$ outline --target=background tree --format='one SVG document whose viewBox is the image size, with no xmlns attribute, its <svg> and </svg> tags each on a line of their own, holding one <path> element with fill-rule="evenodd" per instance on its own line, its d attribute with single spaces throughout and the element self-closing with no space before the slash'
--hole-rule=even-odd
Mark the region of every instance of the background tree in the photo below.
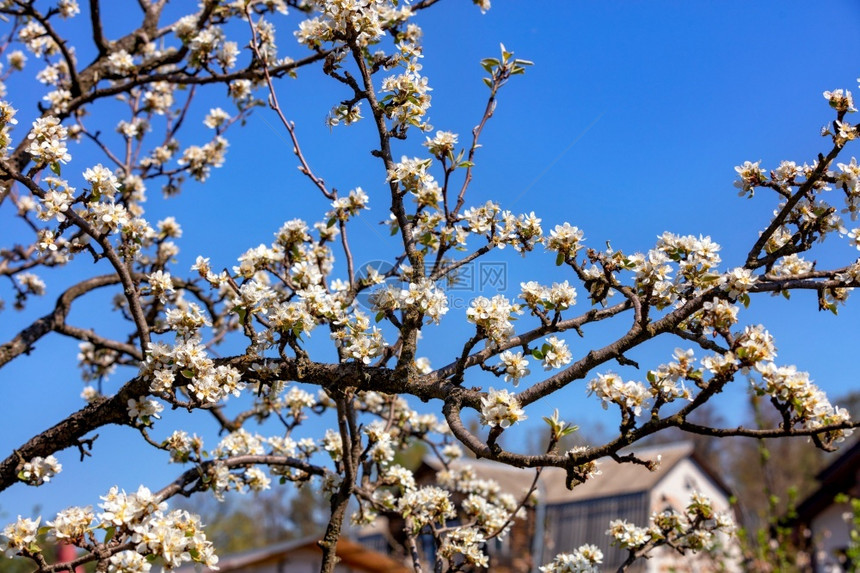
<svg viewBox="0 0 860 573">
<path fill-rule="evenodd" d="M 597 458 L 653 466 L 627 447 L 670 427 L 701 436 L 768 438 L 803 436 L 830 450 L 856 425 L 802 371 L 777 361 L 774 337 L 744 311 L 758 294 L 814 293 L 819 308 L 835 312 L 860 280 L 860 262 L 845 254 L 860 237 L 839 215 L 857 213 L 860 168 L 841 154 L 857 135 L 852 95 L 844 89 L 823 92 L 832 114 L 821 151 L 804 162 L 783 161 L 769 170 L 749 160 L 736 168 L 741 196 L 766 195 L 772 214 L 755 223 L 761 231 L 738 260 L 725 262 L 711 237 L 665 233 L 643 252 L 592 244 L 581 229 L 566 222 L 545 228 L 535 211 L 515 213 L 492 201 L 470 199 L 484 131 L 494 115 L 502 88 L 532 65 L 506 49 L 482 62 L 488 94 L 470 138 L 432 129 L 427 119 L 432 89 L 422 71 L 422 33 L 414 19 L 437 2 L 206 0 L 193 14 L 173 14 L 164 0 L 140 0 L 133 29 L 110 34 L 98 0 L 87 5 L 84 29 L 65 28 L 64 19 L 83 16 L 77 3 L 12 0 L 0 4 L 7 21 L 3 44 L 11 76 L 33 65 L 48 92 L 26 119 L 10 103 L 0 102 L 2 203 L 17 231 L 1 254 L 0 272 L 8 278 L 21 326 L 0 349 L 0 368 L 22 359 L 54 334 L 77 339 L 86 405 L 20 445 L 0 463 L 0 488 L 45 485 L 62 469 L 54 453 L 77 448 L 82 459 L 100 450 L 97 435 L 121 427 L 185 468 L 159 490 L 111 488 L 98 506 L 71 507 L 49 520 L 20 518 L 3 530 L 6 553 L 30 559 L 44 572 L 92 562 L 99 570 L 144 571 L 155 558 L 171 569 L 189 560 L 212 565 L 218 560 L 198 517 L 166 502 L 200 492 L 266 491 L 276 482 L 321 486 L 330 508 L 323 540 L 323 571 L 332 571 L 350 502 L 359 504 L 351 520 L 364 524 L 386 510 L 400 513 L 414 569 L 423 568 L 416 539 L 429 533 L 436 543 L 435 570 L 486 565 L 483 543 L 508 531 L 523 502 L 484 486 L 448 464 L 466 448 L 475 456 L 521 468 L 562 467 L 571 488 L 593 476 Z M 181 223 L 147 200 L 146 187 L 160 186 L 165 199 L 177 196 L 192 180 L 203 183 L 226 161 L 227 136 L 263 105 L 285 135 L 307 189 L 328 205 L 310 223 L 287 214 L 271 243 L 248 248 L 231 268 L 216 268 L 204 251 L 189 270 L 176 264 Z M 308 68 L 322 70 L 332 90 L 328 127 L 358 126 L 372 188 L 333 184 L 341 165 L 319 166 L 309 160 L 283 98 L 281 79 Z M 647 528 L 618 522 L 610 528 L 631 562 L 666 543 L 682 552 L 702 550 L 732 525 L 698 494 L 684 511 L 659 514 Z M 572 427 L 563 408 L 544 418 L 551 431 L 537 452 L 504 441 L 532 411 L 576 385 L 617 414 L 607 439 L 575 448 L 559 447 Z M 463 300 L 464 320 L 452 329 L 453 289 L 470 264 L 502 251 L 525 256 L 524 265 L 556 266 L 552 280 L 524 280 L 513 291 Z M 695 421 L 695 413 L 732 383 L 748 377 L 779 418 L 764 428 L 716 427 Z M 420 441 L 448 467 L 443 487 L 420 486 L 394 458 Z M 391 238 L 366 246 L 350 240 L 371 203 L 385 206 Z M 38 540 L 40 529 L 83 550 L 73 563 L 50 563 Z M 47 286 L 38 273 L 72 280 L 45 315 L 29 309 Z M 112 299 L 112 319 L 83 328 L 74 310 L 101 298 Z M 601 555 L 585 545 L 545 567 L 595 569 Z M 274 24 L 290 26 L 306 56 L 285 57 Z M 195 424 L 215 424 L 221 436 L 216 444 L 194 433 Z M 434 366 L 426 357 L 433 337 L 445 343 Z M 454 526 L 453 490 L 462 495 L 459 525 Z M 204 135 L 187 127 L 196 113 L 208 130 Z M 317 418 L 329 427 L 307 436 L 304 429 Z M 418 402 L 432 402 L 436 414 L 414 409 Z M 360 263 L 383 253 L 386 266 Z M 826 253 L 827 263 L 817 264 L 810 253 Z M 235 202 L 252 201 L 240 189 Z"/>
<path fill-rule="evenodd" d="M 316 535 L 324 530 L 327 519 L 327 504 L 310 486 L 297 489 L 289 496 L 280 488 L 242 497 L 232 496 L 221 502 L 206 496 L 195 496 L 179 504 L 181 508 L 200 516 L 206 527 L 207 536 L 220 553 L 235 553 L 263 547 L 274 543 Z"/>
</svg>

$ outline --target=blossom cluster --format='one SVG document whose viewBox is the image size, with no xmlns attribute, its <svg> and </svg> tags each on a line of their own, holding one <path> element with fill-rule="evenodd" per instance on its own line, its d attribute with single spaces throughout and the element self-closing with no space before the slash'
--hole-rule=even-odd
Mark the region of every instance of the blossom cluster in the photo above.
<svg viewBox="0 0 860 573">
<path fill-rule="evenodd" d="M 512 315 L 521 313 L 520 305 L 511 303 L 509 299 L 502 294 L 498 294 L 489 299 L 482 296 L 477 297 L 471 301 L 470 306 L 466 311 L 466 317 L 468 321 L 473 323 L 478 327 L 480 332 L 486 336 L 488 346 L 498 346 L 513 335 L 514 329 L 512 322 Z"/>
<path fill-rule="evenodd" d="M 360 187 L 350 191 L 347 197 L 342 197 L 334 200 L 331 205 L 333 209 L 327 213 L 327 217 L 331 220 L 345 221 L 362 210 L 369 209 L 367 205 L 370 200 L 368 196 Z"/>
<path fill-rule="evenodd" d="M 652 395 L 666 403 L 679 399 L 692 400 L 692 395 L 690 391 L 684 384 L 684 380 L 696 380 L 701 378 L 701 372 L 695 368 L 692 349 L 684 350 L 677 348 L 674 352 L 674 361 L 661 365 L 656 369 L 648 372 L 647 379 L 651 386 Z"/>
<path fill-rule="evenodd" d="M 588 383 L 587 387 L 589 394 L 593 393 L 602 400 L 603 407 L 607 408 L 609 403 L 614 403 L 620 406 L 623 410 L 631 412 L 634 416 L 639 416 L 642 412 L 643 407 L 647 407 L 652 394 L 641 382 L 629 381 L 625 383 L 619 375 L 612 373 L 598 374 L 598 375 Z"/>
<path fill-rule="evenodd" d="M 640 527 L 621 519 L 611 521 L 606 532 L 612 539 L 613 544 L 632 552 L 643 549 L 647 546 L 656 547 L 667 544 L 676 549 L 697 552 L 710 550 L 725 537 L 733 535 L 736 529 L 731 514 L 716 511 L 711 500 L 707 496 L 694 491 L 686 508 L 681 512 L 671 508 L 651 515 L 651 525 L 647 527 Z"/>
<path fill-rule="evenodd" d="M 514 353 L 510 351 L 504 351 L 500 356 L 504 369 L 504 379 L 513 383 L 516 387 L 520 379 L 531 373 L 528 367 L 529 362 L 524 357 L 522 352 Z"/>
<path fill-rule="evenodd" d="M 386 349 L 382 331 L 377 326 L 371 326 L 369 317 L 360 311 L 355 309 L 347 318 L 342 321 L 342 328 L 331 333 L 331 337 L 346 356 L 364 364 L 370 364 L 372 358 L 380 355 Z"/>
<path fill-rule="evenodd" d="M 785 405 L 791 417 L 792 422 L 800 424 L 807 428 L 812 429 L 841 424 L 850 421 L 850 414 L 846 409 L 832 405 L 824 392 L 810 380 L 807 372 L 800 371 L 794 366 L 778 366 L 771 362 L 759 362 L 754 366 L 761 378 L 761 383 L 752 382 L 754 389 L 760 394 L 771 396 Z M 841 441 L 853 432 L 849 429 L 832 431 L 827 438 Z"/>
<path fill-rule="evenodd" d="M 481 398 L 481 423 L 493 427 L 506 428 L 527 418 L 524 412 L 514 394 L 505 389 L 497 390 L 490 388 L 486 396 Z"/>
<path fill-rule="evenodd" d="M 496 202 L 488 201 L 483 205 L 467 209 L 463 213 L 462 218 L 470 232 L 485 236 L 493 246 L 502 249 L 507 245 L 511 245 L 518 252 L 524 253 L 533 249 L 536 244 L 543 240 L 543 232 L 540 219 L 532 212 L 526 214 L 514 215 L 510 210 L 502 210 Z"/>
<path fill-rule="evenodd" d="M 567 309 L 576 304 L 576 289 L 566 280 L 561 283 L 555 283 L 550 287 L 545 286 L 533 281 L 521 283 L 521 292 L 520 296 L 528 307 L 534 309 L 541 307 L 546 310 L 552 310 L 561 311 Z"/>
<path fill-rule="evenodd" d="M 489 563 L 489 557 L 483 552 L 481 548 L 486 542 L 486 538 L 480 529 L 473 527 L 461 527 L 453 530 L 445 536 L 439 550 L 441 556 L 451 561 L 457 556 L 461 555 L 467 563 L 482 567 L 487 567 Z"/>
<path fill-rule="evenodd" d="M 30 142 L 27 149 L 29 153 L 38 164 L 47 165 L 70 162 L 71 158 L 66 145 L 68 134 L 67 128 L 62 125 L 59 119 L 53 116 L 44 116 L 33 122 L 32 128 L 27 137 Z"/>
<path fill-rule="evenodd" d="M 184 331 L 180 328 L 178 332 L 178 342 L 172 346 L 162 342 L 154 342 L 149 345 L 146 361 L 141 365 L 141 375 L 150 381 L 150 391 L 168 397 L 176 396 L 176 391 L 182 389 L 197 402 L 204 404 L 217 403 L 231 394 L 238 395 L 245 386 L 238 370 L 230 366 L 222 365 L 216 366 L 196 334 L 192 334 L 185 338 L 179 333 Z M 129 401 L 130 415 L 137 418 L 137 411 L 148 417 L 158 413 L 158 407 L 151 405 L 152 399 L 148 399 L 148 405 L 142 408 L 140 399 L 134 405 Z M 136 413 L 131 414 L 133 406 Z M 190 318 L 186 313 L 185 318 Z"/>
<path fill-rule="evenodd" d="M 397 510 L 407 521 L 408 532 L 414 536 L 428 528 L 438 537 L 440 555 L 452 563 L 459 558 L 472 565 L 486 566 L 488 557 L 485 552 L 485 542 L 492 537 L 502 538 L 507 534 L 514 520 L 524 515 L 516 498 L 509 493 L 503 492 L 496 481 L 478 478 L 473 467 L 466 464 L 450 464 L 436 473 L 436 485 L 420 487 L 416 485 L 412 473 L 397 465 L 389 466 L 383 474 L 383 483 L 398 487 L 397 493 L 376 491 L 376 499 L 382 506 Z M 448 522 L 457 517 L 463 525 L 455 525 Z M 454 499 L 461 499 L 459 513 Z"/>
<path fill-rule="evenodd" d="M 539 350 L 535 350 L 531 353 L 537 358 L 543 358 L 543 370 L 550 370 L 560 368 L 572 361 L 572 354 L 569 349 L 566 342 L 555 336 L 549 336 Z"/>
<path fill-rule="evenodd" d="M 4 157 L 8 154 L 8 149 L 12 142 L 11 133 L 11 128 L 19 122 L 14 117 L 17 112 L 7 101 L 0 101 L 0 157 Z"/>
<path fill-rule="evenodd" d="M 442 525 L 448 520 L 456 517 L 456 510 L 449 491 L 436 486 L 425 486 L 413 489 L 408 489 L 398 501 L 398 512 L 411 522 L 413 535 L 419 533 L 424 527 L 433 524 Z"/>
<path fill-rule="evenodd" d="M 3 529 L 2 535 L 6 540 L 0 540 L 0 548 L 7 557 L 12 557 L 20 553 L 34 553 L 38 552 L 37 540 L 39 525 L 41 518 L 31 519 L 18 516 L 16 522 L 8 525 Z"/>
<path fill-rule="evenodd" d="M 665 231 L 658 239 L 656 246 L 645 254 L 637 253 L 627 258 L 623 264 L 623 268 L 629 268 L 636 273 L 636 285 L 640 291 L 649 295 L 657 308 L 663 308 L 688 297 L 692 293 L 698 293 L 705 289 L 722 284 L 726 281 L 726 277 L 721 274 L 717 268 L 721 261 L 719 254 L 720 246 L 707 237 L 689 235 L 681 236 Z"/>
<path fill-rule="evenodd" d="M 198 517 L 183 510 L 167 511 L 167 505 L 145 487 L 141 485 L 137 492 L 129 495 L 113 486 L 99 506 L 103 511 L 97 515 L 88 507 L 71 507 L 58 513 L 55 519 L 46 523 L 50 537 L 90 550 L 101 544 L 101 551 L 107 551 L 106 544 L 113 539 L 112 547 L 118 547 L 129 542 L 135 550 L 114 551 L 109 558 L 111 571 L 148 571 L 149 563 L 144 559 L 148 555 L 155 555 L 163 560 L 165 568 L 169 570 L 191 561 L 215 568 L 218 560 L 212 544 L 206 537 Z M 24 519 L 19 516 L 16 522 L 7 526 L 0 535 L 6 540 L 0 540 L 0 547 L 8 556 L 31 555 L 41 551 L 37 543 L 40 519 Z M 97 543 L 94 534 L 97 529 L 109 530 L 103 543 Z"/>
<path fill-rule="evenodd" d="M 489 201 L 482 205 L 465 209 L 455 220 L 441 210 L 442 190 L 429 170 L 433 160 L 403 157 L 388 171 L 388 180 L 399 185 L 403 193 L 410 193 L 418 205 L 418 209 L 412 221 L 414 234 L 423 248 L 433 250 L 454 247 L 461 249 L 466 248 L 469 233 L 484 237 L 491 247 L 502 249 L 509 246 L 522 253 L 532 250 L 544 238 L 540 220 L 533 212 L 516 215 L 510 211 L 502 209 L 497 203 Z M 438 159 L 445 165 L 451 152 L 457 136 L 448 132 L 438 132 L 436 137 L 425 144 Z M 392 232 L 397 232 L 398 220 L 391 215 Z M 469 164 L 463 161 L 458 167 Z"/>
<path fill-rule="evenodd" d="M 421 56 L 419 47 L 412 43 L 404 43 L 399 46 L 401 55 L 400 62 L 405 69 L 402 73 L 384 79 L 381 86 L 381 92 L 386 94 L 381 101 L 387 117 L 392 120 L 394 130 L 405 131 L 409 126 L 414 126 L 423 131 L 428 131 L 433 128 L 424 118 L 430 106 L 431 97 L 428 92 L 433 90 L 429 87 L 428 79 L 420 74 L 421 66 L 418 61 Z"/>
<path fill-rule="evenodd" d="M 215 554 L 213 545 L 206 537 L 198 516 L 183 510 L 175 510 L 165 513 L 160 510 L 154 512 L 138 525 L 132 528 L 133 532 L 131 539 L 136 544 L 136 551 L 140 554 L 153 554 L 162 558 L 167 569 L 173 569 L 186 562 L 193 561 L 211 568 L 217 564 L 218 558 Z"/>
<path fill-rule="evenodd" d="M 448 311 L 448 300 L 445 292 L 429 279 L 420 279 L 419 281 L 409 283 L 405 289 L 392 284 L 383 285 L 372 293 L 369 300 L 374 311 L 383 313 L 401 309 L 415 309 L 435 323 L 439 323 L 441 319 Z"/>
<path fill-rule="evenodd" d="M 299 23 L 299 30 L 295 32 L 296 39 L 301 43 L 311 48 L 318 48 L 327 43 L 349 39 L 361 46 L 365 46 L 376 41 L 384 32 L 384 26 L 404 21 L 412 15 L 408 5 L 397 8 L 388 0 L 371 0 L 360 2 L 345 0 L 326 1 L 315 0 L 309 4 L 320 14 Z"/>
<path fill-rule="evenodd" d="M 556 555 L 553 561 L 539 568 L 543 573 L 598 573 L 603 560 L 603 553 L 597 546 L 589 544 L 581 546 L 570 553 L 563 553 Z"/>
<path fill-rule="evenodd" d="M 558 252 L 563 261 L 565 257 L 573 258 L 581 248 L 581 244 L 584 239 L 584 233 L 580 229 L 565 222 L 564 224 L 558 225 L 551 231 L 549 236 L 546 241 L 546 249 Z"/>
<path fill-rule="evenodd" d="M 37 486 L 49 481 L 62 470 L 62 466 L 53 455 L 43 457 L 36 456 L 29 461 L 24 463 L 18 474 L 19 479 L 31 485 Z"/>
</svg>

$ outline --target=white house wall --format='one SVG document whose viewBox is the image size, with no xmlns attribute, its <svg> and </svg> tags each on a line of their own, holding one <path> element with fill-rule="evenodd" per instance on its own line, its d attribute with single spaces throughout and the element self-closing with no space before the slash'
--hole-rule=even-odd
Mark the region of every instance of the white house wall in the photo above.
<svg viewBox="0 0 860 573">
<path fill-rule="evenodd" d="M 816 565 L 815 569 L 816 573 L 839 573 L 843 571 L 835 556 L 849 545 L 849 527 L 844 518 L 845 513 L 851 514 L 851 507 L 847 504 L 833 504 L 817 515 L 812 521 L 811 525 L 815 554 Z"/>
<path fill-rule="evenodd" d="M 694 463 L 688 459 L 681 459 L 656 485 L 652 491 L 651 506 L 651 511 L 660 511 L 664 509 L 667 502 L 676 510 L 681 510 L 688 504 L 691 493 L 697 491 L 710 498 L 714 503 L 714 508 L 719 511 L 730 511 L 730 505 L 722 489 Z"/>
</svg>

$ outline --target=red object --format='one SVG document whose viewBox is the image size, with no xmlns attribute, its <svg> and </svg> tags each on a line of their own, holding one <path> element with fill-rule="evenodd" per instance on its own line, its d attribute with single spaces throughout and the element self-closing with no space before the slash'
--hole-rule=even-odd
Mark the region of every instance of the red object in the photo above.
<svg viewBox="0 0 860 573">
<path fill-rule="evenodd" d="M 74 560 L 77 556 L 77 551 L 75 546 L 60 542 L 57 547 L 57 558 L 59 563 L 65 563 Z M 84 573 L 83 566 L 79 566 L 74 569 L 74 573 Z"/>
</svg>

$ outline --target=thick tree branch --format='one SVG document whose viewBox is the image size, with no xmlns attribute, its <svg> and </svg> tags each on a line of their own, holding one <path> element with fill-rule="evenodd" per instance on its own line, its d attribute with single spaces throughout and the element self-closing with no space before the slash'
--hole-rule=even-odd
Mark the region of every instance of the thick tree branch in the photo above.
<svg viewBox="0 0 860 573">
<path fill-rule="evenodd" d="M 71 309 L 72 302 L 77 298 L 95 289 L 120 283 L 120 278 L 116 275 L 101 275 L 81 282 L 65 291 L 59 298 L 53 311 L 39 319 L 23 330 L 12 340 L 0 346 L 0 368 L 21 354 L 29 353 L 37 341 L 50 332 L 68 329 L 65 333 L 74 336 L 71 332 L 81 333 L 81 331 L 65 326 L 65 319 Z M 104 347 L 110 344 L 113 349 L 128 353 L 132 356 L 140 358 L 141 354 L 136 348 L 125 345 L 112 346 L 118 343 L 108 342 L 104 339 L 99 339 L 105 342 Z"/>
</svg>

